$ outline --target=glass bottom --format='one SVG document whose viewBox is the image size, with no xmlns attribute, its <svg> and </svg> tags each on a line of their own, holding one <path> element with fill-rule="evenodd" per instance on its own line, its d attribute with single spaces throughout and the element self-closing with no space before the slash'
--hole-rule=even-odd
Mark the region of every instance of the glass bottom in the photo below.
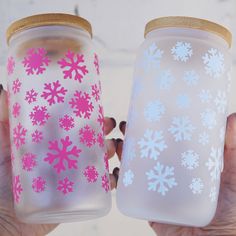
<svg viewBox="0 0 236 236">
<path fill-rule="evenodd" d="M 35 224 L 42 224 L 61 223 L 76 222 L 81 221 L 85 221 L 95 219 L 101 217 L 102 217 L 108 214 L 110 210 L 110 208 L 106 208 L 108 209 L 92 210 L 87 210 L 81 211 L 83 210 L 73 211 L 55 211 L 41 212 L 37 212 L 25 215 L 22 215 L 16 214 L 18 219 L 22 222 L 26 223 Z"/>
</svg>

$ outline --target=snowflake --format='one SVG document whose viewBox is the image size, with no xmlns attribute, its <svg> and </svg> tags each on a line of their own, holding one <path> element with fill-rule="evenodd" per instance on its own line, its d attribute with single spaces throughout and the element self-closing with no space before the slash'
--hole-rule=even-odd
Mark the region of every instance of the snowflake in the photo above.
<svg viewBox="0 0 236 236">
<path fill-rule="evenodd" d="M 156 79 L 156 83 L 158 88 L 162 90 L 170 90 L 170 89 L 173 84 L 175 80 L 175 79 L 171 73 L 170 70 L 165 70 L 167 71 L 163 71 Z"/>
<path fill-rule="evenodd" d="M 33 112 L 30 113 L 30 119 L 32 120 L 32 124 L 35 125 L 44 125 L 49 118 L 51 116 L 47 113 L 47 109 L 46 106 L 38 107 L 40 106 L 36 106 L 33 108 Z"/>
<path fill-rule="evenodd" d="M 192 53 L 192 48 L 190 43 L 182 42 L 177 42 L 175 46 L 171 49 L 171 52 L 173 55 L 174 60 L 185 62 L 192 56 L 193 52 Z"/>
<path fill-rule="evenodd" d="M 211 202 L 216 202 L 217 200 L 217 193 L 216 188 L 217 187 L 213 186 L 210 191 L 209 197 L 210 197 Z"/>
<path fill-rule="evenodd" d="M 36 101 L 38 93 L 34 91 L 36 90 L 32 89 L 26 92 L 25 100 L 29 103 L 27 104 L 30 104 Z"/>
<path fill-rule="evenodd" d="M 146 172 L 148 183 L 148 190 L 151 191 L 156 191 L 162 195 L 163 197 L 172 187 L 177 186 L 177 183 L 174 177 L 174 167 L 165 166 L 157 162 L 153 169 L 147 172 Z"/>
<path fill-rule="evenodd" d="M 221 127 L 219 134 L 220 141 L 223 143 L 224 143 L 225 137 L 225 129 L 226 129 L 224 125 L 223 127 Z"/>
<path fill-rule="evenodd" d="M 107 151 L 104 155 L 104 162 L 105 168 L 108 172 L 109 170 L 109 157 Z"/>
<path fill-rule="evenodd" d="M 64 98 L 67 91 L 59 82 L 59 80 L 55 81 L 57 82 L 47 83 L 45 83 L 44 86 L 44 90 L 41 96 L 42 97 L 46 100 L 47 100 L 50 106 L 53 104 L 58 103 L 62 103 L 64 102 Z"/>
<path fill-rule="evenodd" d="M 220 113 L 225 113 L 226 111 L 227 106 L 227 102 L 226 93 L 224 92 L 218 91 L 217 96 L 214 101 L 217 108 L 217 111 Z"/>
<path fill-rule="evenodd" d="M 190 99 L 188 95 L 184 94 L 181 94 L 177 96 L 177 100 L 176 102 L 178 107 L 182 109 L 187 108 L 190 106 Z"/>
<path fill-rule="evenodd" d="M 216 148 L 212 147 L 211 150 L 210 156 L 205 164 L 208 168 L 209 172 L 210 170 L 210 175 L 213 181 L 216 180 L 218 180 L 220 178 L 221 168 L 222 167 L 221 164 L 223 163 L 221 163 L 223 152 L 221 148 Z"/>
<path fill-rule="evenodd" d="M 49 163 L 51 166 L 55 161 L 55 165 L 52 166 L 56 169 L 57 174 L 58 173 L 59 175 L 61 171 L 65 171 L 66 169 L 66 164 L 67 162 L 68 169 L 77 169 L 77 162 L 78 164 L 77 158 L 78 158 L 81 151 L 81 150 L 76 147 L 75 144 L 70 150 L 69 148 L 72 144 L 72 140 L 71 142 L 69 136 L 66 136 L 65 139 L 60 139 L 62 145 L 61 149 L 58 141 L 49 141 L 49 150 L 54 151 L 54 153 L 47 153 L 47 157 L 44 158 L 44 161 Z M 71 159 L 71 157 L 75 158 L 76 159 Z"/>
<path fill-rule="evenodd" d="M 79 132 L 80 138 L 80 142 L 84 144 L 88 147 L 90 147 L 96 143 L 95 132 L 90 126 L 86 125 L 85 127 L 80 129 Z"/>
<path fill-rule="evenodd" d="M 195 129 L 195 128 L 191 123 L 189 119 L 190 118 L 183 116 L 185 117 L 175 117 L 173 118 L 171 127 L 168 129 L 174 136 L 176 142 L 186 140 L 190 141 L 192 137 L 192 133 Z"/>
<path fill-rule="evenodd" d="M 35 155 L 31 153 L 25 153 L 22 158 L 22 168 L 27 171 L 32 171 L 37 164 L 36 159 L 36 155 Z"/>
<path fill-rule="evenodd" d="M 21 107 L 19 103 L 17 102 L 13 105 L 13 109 L 12 113 L 15 118 L 19 116 L 20 115 L 20 111 Z"/>
<path fill-rule="evenodd" d="M 154 122 L 159 121 L 162 116 L 165 112 L 165 108 L 163 104 L 159 101 L 158 100 L 156 101 L 152 101 L 147 104 L 144 110 L 144 115 L 147 121 L 152 122 Z"/>
<path fill-rule="evenodd" d="M 199 134 L 199 137 L 198 142 L 204 146 L 209 143 L 209 136 L 206 132 L 202 132 L 204 133 Z"/>
<path fill-rule="evenodd" d="M 98 76 L 100 73 L 100 69 L 98 56 L 95 52 L 94 54 L 94 63 L 97 74 Z"/>
<path fill-rule="evenodd" d="M 205 90 L 203 88 L 199 94 L 199 97 L 202 103 L 210 103 L 210 101 L 212 98 L 212 96 L 209 90 Z"/>
<path fill-rule="evenodd" d="M 65 177 L 63 180 L 59 180 L 58 183 L 58 185 L 57 190 L 61 191 L 64 195 L 69 194 L 67 193 L 73 192 L 73 188 L 74 182 L 71 181 L 67 178 L 69 177 Z"/>
<path fill-rule="evenodd" d="M 136 153 L 135 142 L 134 138 L 131 137 L 126 140 L 125 140 L 123 148 L 123 154 L 125 157 L 123 158 L 123 162 L 125 165 L 132 161 L 136 156 Z"/>
<path fill-rule="evenodd" d="M 43 140 L 43 133 L 40 131 L 36 130 L 32 133 L 31 137 L 32 135 L 32 142 L 39 143 Z"/>
<path fill-rule="evenodd" d="M 104 147 L 104 137 L 103 133 L 99 133 L 97 136 L 97 142 L 101 148 Z"/>
<path fill-rule="evenodd" d="M 88 71 L 85 65 L 83 65 L 84 61 L 84 55 L 82 54 L 77 54 L 68 50 L 68 51 L 65 56 L 65 57 L 58 61 L 58 63 L 62 69 L 64 69 L 63 73 L 64 75 L 64 79 L 72 79 L 77 80 L 81 83 L 83 78 L 88 72 Z"/>
<path fill-rule="evenodd" d="M 7 65 L 7 70 L 8 76 L 9 76 L 14 73 L 15 63 L 14 59 L 12 56 L 8 58 Z"/>
<path fill-rule="evenodd" d="M 35 192 L 38 193 L 43 192 L 45 191 L 46 181 L 41 177 L 36 177 L 38 178 L 34 178 L 32 183 L 32 187 Z"/>
<path fill-rule="evenodd" d="M 206 73 L 214 78 L 219 78 L 224 72 L 225 71 L 224 58 L 223 54 L 216 49 L 211 48 L 202 58 L 205 65 L 205 67 Z"/>
<path fill-rule="evenodd" d="M 125 187 L 126 187 L 133 184 L 134 174 L 131 170 L 129 170 L 125 172 L 123 178 L 123 183 Z"/>
<path fill-rule="evenodd" d="M 97 120 L 101 127 L 103 132 L 104 132 L 104 117 L 103 108 L 100 104 L 99 107 L 99 112 Z"/>
<path fill-rule="evenodd" d="M 160 63 L 162 56 L 164 52 L 160 49 L 159 49 L 155 43 L 152 43 L 144 52 L 144 57 L 142 62 L 144 67 L 146 70 L 150 70 L 153 67 L 158 68 L 160 67 Z"/>
<path fill-rule="evenodd" d="M 84 176 L 88 179 L 86 180 L 90 183 L 93 183 L 97 181 L 98 177 L 99 176 L 97 171 L 95 167 L 96 166 L 87 166 L 83 174 L 84 174 Z"/>
<path fill-rule="evenodd" d="M 106 191 L 104 192 L 108 192 L 110 189 L 110 184 L 109 179 L 107 175 L 108 174 L 104 174 L 101 178 L 102 178 L 102 188 Z"/>
<path fill-rule="evenodd" d="M 18 124 L 13 130 L 13 140 L 16 147 L 18 150 L 24 143 L 25 145 L 25 138 L 27 131 L 21 124 L 22 123 L 18 123 Z"/>
<path fill-rule="evenodd" d="M 36 73 L 38 76 L 38 74 L 42 74 L 46 69 L 45 67 L 49 65 L 50 60 L 49 59 L 46 55 L 47 55 L 47 51 L 43 48 L 40 48 L 36 49 L 32 48 L 27 51 L 27 55 L 24 59 L 22 63 L 26 69 L 27 75 L 32 75 Z"/>
<path fill-rule="evenodd" d="M 101 100 L 100 99 L 100 91 L 98 85 L 94 84 L 96 85 L 92 85 L 91 89 L 92 87 L 92 95 L 95 99 L 97 101 Z"/>
<path fill-rule="evenodd" d="M 70 104 L 72 109 L 74 109 L 74 111 L 73 111 L 76 115 L 77 116 L 89 119 L 94 108 L 91 101 L 91 98 L 88 93 L 79 91 L 76 91 L 74 94 L 74 98 L 71 99 L 69 103 Z"/>
<path fill-rule="evenodd" d="M 199 155 L 192 150 L 187 150 L 189 151 L 184 152 L 181 154 L 182 162 L 181 161 L 182 166 L 186 167 L 187 169 L 192 170 L 198 167 L 199 165 L 198 159 L 199 161 Z"/>
<path fill-rule="evenodd" d="M 148 158 L 156 160 L 162 151 L 168 147 L 163 139 L 162 131 L 154 131 L 147 129 L 144 134 L 144 136 L 138 143 L 139 146 L 141 151 L 141 158 Z"/>
<path fill-rule="evenodd" d="M 18 80 L 20 79 L 17 79 L 14 81 L 13 82 L 12 90 L 15 95 L 17 93 L 21 91 L 20 90 L 22 83 Z"/>
<path fill-rule="evenodd" d="M 202 180 L 199 178 L 193 178 L 191 184 L 190 183 L 189 187 L 192 191 L 193 194 L 201 194 L 204 186 Z"/>
<path fill-rule="evenodd" d="M 12 187 L 13 194 L 14 200 L 17 203 L 19 203 L 21 194 L 23 190 L 20 180 L 20 176 L 18 174 L 17 176 L 13 176 Z"/>
<path fill-rule="evenodd" d="M 198 81 L 199 81 L 199 77 L 197 73 L 193 70 L 189 71 L 186 71 L 184 75 L 183 80 L 186 81 L 187 85 L 192 86 L 197 85 Z"/>
<path fill-rule="evenodd" d="M 216 125 L 217 124 L 216 119 L 216 112 L 212 110 L 208 109 L 206 109 L 202 114 L 201 112 L 201 117 L 203 126 L 207 127 L 209 129 L 213 129 Z"/>
<path fill-rule="evenodd" d="M 74 127 L 74 119 L 71 117 L 67 115 L 63 115 L 65 116 L 59 119 L 60 127 L 67 131 L 68 131 Z"/>
</svg>

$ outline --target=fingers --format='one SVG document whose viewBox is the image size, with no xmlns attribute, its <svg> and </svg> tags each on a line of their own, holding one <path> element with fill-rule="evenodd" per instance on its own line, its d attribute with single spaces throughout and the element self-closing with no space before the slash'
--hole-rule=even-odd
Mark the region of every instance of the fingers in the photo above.
<svg viewBox="0 0 236 236">
<path fill-rule="evenodd" d="M 112 118 L 105 117 L 104 120 L 104 129 L 105 135 L 108 135 L 116 126 L 116 121 L 115 119 L 111 117 Z"/>
<path fill-rule="evenodd" d="M 108 158 L 109 159 L 115 155 L 117 146 L 116 141 L 115 139 L 107 139 L 106 141 L 105 139 L 105 144 L 107 152 Z"/>
<path fill-rule="evenodd" d="M 4 90 L 2 85 L 0 83 L 0 122 L 8 122 L 9 119 L 8 114 L 7 96 L 7 92 Z"/>
<path fill-rule="evenodd" d="M 125 134 L 126 124 L 126 122 L 125 121 L 121 121 L 119 125 L 119 128 L 123 135 Z"/>
<path fill-rule="evenodd" d="M 228 150 L 236 150 L 236 113 L 234 113 L 230 115 L 227 120 L 226 132 L 225 139 L 225 148 Z"/>
<path fill-rule="evenodd" d="M 116 147 L 116 152 L 119 160 L 121 161 L 123 146 L 123 140 L 121 139 L 116 139 L 117 146 Z"/>
<path fill-rule="evenodd" d="M 114 169 L 112 174 L 110 174 L 110 178 L 111 190 L 112 190 L 117 187 L 117 184 L 119 176 L 119 168 L 117 167 L 115 168 Z"/>
</svg>

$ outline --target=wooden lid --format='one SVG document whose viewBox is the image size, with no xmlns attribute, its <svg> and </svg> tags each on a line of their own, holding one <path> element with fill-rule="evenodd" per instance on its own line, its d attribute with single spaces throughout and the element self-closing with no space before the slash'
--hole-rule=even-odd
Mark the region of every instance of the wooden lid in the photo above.
<svg viewBox="0 0 236 236">
<path fill-rule="evenodd" d="M 50 14 L 45 14 L 35 15 L 21 19 L 11 24 L 6 33 L 7 43 L 9 43 L 10 39 L 14 34 L 27 29 L 43 26 L 54 25 L 61 25 L 82 28 L 88 32 L 91 36 L 92 38 L 92 28 L 90 23 L 85 19 L 78 16 L 66 14 L 58 13 L 48 13 Z"/>
<path fill-rule="evenodd" d="M 224 39 L 231 48 L 232 39 L 232 35 L 230 31 L 226 28 L 220 25 L 210 21 L 202 19 L 190 17 L 175 16 L 171 16 L 169 17 L 163 17 L 155 19 L 151 21 L 146 24 L 144 36 L 146 37 L 147 34 L 152 31 L 159 28 L 168 28 L 173 27 L 188 28 L 197 29 L 209 32 L 217 35 Z"/>
</svg>

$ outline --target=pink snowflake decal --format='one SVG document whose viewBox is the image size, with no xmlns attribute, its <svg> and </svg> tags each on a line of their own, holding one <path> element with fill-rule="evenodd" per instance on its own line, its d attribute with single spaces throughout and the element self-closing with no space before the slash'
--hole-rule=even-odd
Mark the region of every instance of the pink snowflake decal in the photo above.
<svg viewBox="0 0 236 236">
<path fill-rule="evenodd" d="M 22 168 L 27 171 L 32 171 L 33 169 L 37 164 L 36 159 L 36 155 L 35 155 L 31 153 L 27 153 L 23 155 L 22 160 Z"/>
<path fill-rule="evenodd" d="M 89 119 L 94 108 L 91 102 L 91 98 L 88 93 L 84 92 L 84 93 L 80 91 L 76 91 L 74 95 L 74 98 L 71 99 L 69 103 L 70 104 L 72 109 L 74 109 L 74 111 L 73 111 L 76 115 L 77 116 Z"/>
<path fill-rule="evenodd" d="M 20 115 L 20 111 L 21 107 L 19 103 L 17 102 L 15 103 L 14 103 L 12 111 L 12 113 L 15 118 L 19 116 Z"/>
<path fill-rule="evenodd" d="M 23 190 L 22 186 L 20 182 L 20 177 L 18 174 L 17 176 L 13 176 L 12 188 L 13 192 L 14 201 L 17 203 L 19 203 L 21 194 Z"/>
<path fill-rule="evenodd" d="M 8 58 L 7 67 L 7 71 L 9 77 L 12 73 L 13 74 L 15 66 L 15 62 L 13 57 L 12 56 Z"/>
<path fill-rule="evenodd" d="M 37 193 L 44 192 L 45 190 L 46 185 L 46 181 L 41 177 L 36 177 L 38 178 L 34 178 L 32 184 L 32 186 L 33 190 Z"/>
<path fill-rule="evenodd" d="M 97 181 L 98 177 L 98 173 L 95 167 L 96 166 L 87 166 L 84 172 L 84 176 L 86 177 L 88 182 L 91 183 L 93 183 Z"/>
<path fill-rule="evenodd" d="M 27 130 L 22 127 L 21 123 L 19 123 L 13 130 L 13 140 L 16 147 L 18 150 L 24 143 L 25 145 L 25 138 L 27 131 Z"/>
<path fill-rule="evenodd" d="M 101 100 L 100 99 L 100 93 L 99 86 L 95 84 L 96 85 L 92 85 L 92 95 L 95 99 L 97 101 Z"/>
<path fill-rule="evenodd" d="M 45 67 L 49 65 L 50 60 L 49 59 L 46 55 L 47 55 L 47 51 L 43 48 L 37 48 L 39 49 L 33 48 L 32 48 L 27 51 L 27 55 L 22 62 L 24 66 L 26 69 L 27 75 L 40 74 L 42 74 L 46 69 Z"/>
<path fill-rule="evenodd" d="M 103 189 L 107 192 L 110 190 L 110 186 L 109 179 L 107 175 L 108 174 L 104 174 L 101 178 L 102 178 L 102 185 Z"/>
<path fill-rule="evenodd" d="M 56 82 L 49 83 L 45 83 L 44 86 L 44 91 L 42 95 L 40 96 L 47 100 L 50 106 L 53 104 L 58 103 L 62 103 L 64 102 L 64 98 L 67 91 L 60 83 L 58 79 Z"/>
<path fill-rule="evenodd" d="M 40 125 L 40 126 L 45 124 L 48 119 L 49 119 L 50 115 L 48 114 L 46 106 L 38 107 L 40 106 L 36 106 L 33 108 L 33 112 L 30 113 L 30 119 L 32 120 L 32 124 L 35 125 Z"/>
<path fill-rule="evenodd" d="M 88 147 L 90 147 L 96 143 L 95 134 L 95 132 L 90 126 L 86 125 L 85 127 L 80 129 L 79 132 L 80 138 L 80 142 L 84 144 Z"/>
<path fill-rule="evenodd" d="M 104 138 L 103 133 L 99 133 L 97 136 L 97 143 L 98 143 L 100 147 L 104 147 Z"/>
<path fill-rule="evenodd" d="M 65 117 L 59 119 L 60 127 L 67 131 L 68 131 L 74 127 L 74 119 L 71 117 L 67 115 L 63 116 Z"/>
<path fill-rule="evenodd" d="M 82 54 L 75 54 L 75 53 L 68 50 L 68 51 L 65 56 L 65 57 L 58 61 L 58 63 L 63 70 L 64 78 L 65 79 L 72 79 L 72 76 L 74 80 L 79 80 L 77 81 L 82 82 L 83 77 L 88 73 L 88 71 L 86 67 L 83 63 L 84 63 L 84 55 Z"/>
<path fill-rule="evenodd" d="M 97 74 L 99 75 L 100 74 L 100 70 L 98 56 L 95 52 L 94 55 L 94 63 L 96 70 Z"/>
<path fill-rule="evenodd" d="M 19 79 L 17 79 L 14 81 L 13 82 L 12 90 L 14 94 L 18 93 L 20 91 L 21 85 L 21 81 L 20 83 Z"/>
<path fill-rule="evenodd" d="M 36 101 L 38 93 L 34 91 L 36 90 L 32 89 L 26 92 L 25 100 L 29 103 L 27 104 L 30 104 Z"/>
<path fill-rule="evenodd" d="M 32 142 L 36 143 L 40 143 L 43 139 L 43 133 L 40 131 L 36 130 L 32 133 L 31 137 L 32 135 Z"/>
<path fill-rule="evenodd" d="M 69 177 L 65 177 L 63 180 L 59 180 L 58 183 L 58 185 L 57 190 L 61 191 L 64 195 L 68 194 L 69 192 L 73 192 L 73 188 L 74 182 L 71 181 L 67 178 Z"/>
<path fill-rule="evenodd" d="M 105 153 L 104 158 L 105 169 L 108 171 L 109 171 L 109 162 L 108 153 Z"/>
<path fill-rule="evenodd" d="M 77 158 L 78 158 L 81 151 L 81 150 L 74 146 L 70 149 L 68 148 L 72 145 L 72 141 L 70 141 L 69 136 L 66 136 L 65 139 L 61 139 L 60 142 L 61 140 L 62 147 L 60 148 L 58 141 L 49 141 L 49 150 L 55 151 L 52 153 L 47 153 L 47 157 L 43 159 L 55 168 L 57 173 L 60 174 L 60 172 L 66 170 L 66 164 L 67 162 L 68 169 L 76 169 L 78 168 L 77 163 L 78 163 Z M 71 159 L 71 157 L 75 158 L 76 159 Z M 55 165 L 53 165 L 54 163 L 55 161 Z"/>
<path fill-rule="evenodd" d="M 103 108 L 100 104 L 99 106 L 99 112 L 98 119 L 97 120 L 101 127 L 103 132 L 104 132 L 104 117 Z"/>
</svg>

